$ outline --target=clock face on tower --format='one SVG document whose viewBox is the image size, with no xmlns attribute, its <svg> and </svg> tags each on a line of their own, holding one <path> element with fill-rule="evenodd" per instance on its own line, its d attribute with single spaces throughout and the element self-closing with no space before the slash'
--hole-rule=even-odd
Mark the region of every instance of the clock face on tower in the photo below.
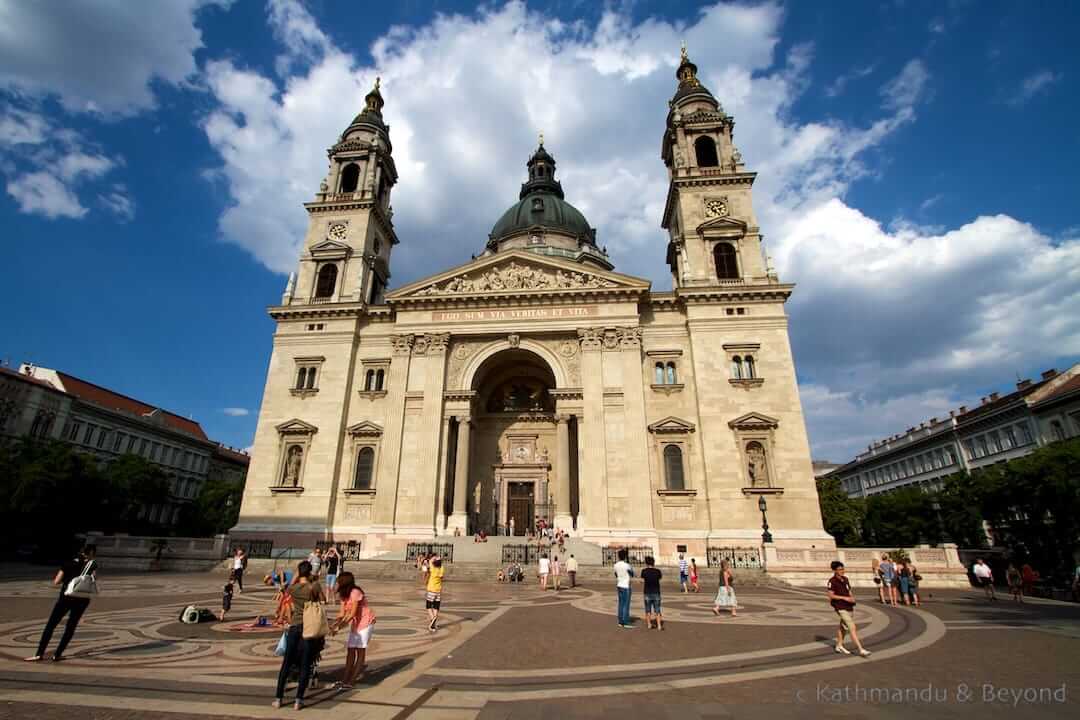
<svg viewBox="0 0 1080 720">
<path fill-rule="evenodd" d="M 346 238 L 347 226 L 342 223 L 334 223 L 329 226 L 328 231 L 328 237 L 334 240 L 342 241 Z"/>
<path fill-rule="evenodd" d="M 707 217 L 722 217 L 727 216 L 729 212 L 726 200 L 711 198 L 704 201 L 705 211 Z"/>
</svg>

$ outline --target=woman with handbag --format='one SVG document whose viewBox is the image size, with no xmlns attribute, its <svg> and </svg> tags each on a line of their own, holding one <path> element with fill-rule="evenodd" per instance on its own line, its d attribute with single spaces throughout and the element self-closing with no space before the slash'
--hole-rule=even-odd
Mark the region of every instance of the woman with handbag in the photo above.
<svg viewBox="0 0 1080 720">
<path fill-rule="evenodd" d="M 63 635 L 52 658 L 54 662 L 62 662 L 64 652 L 71 640 L 81 618 L 89 604 L 91 596 L 97 594 L 96 579 L 96 548 L 92 545 L 86 545 L 80 551 L 78 556 L 68 561 L 59 569 L 52 582 L 53 585 L 60 586 L 60 594 L 44 629 L 35 655 L 24 659 L 29 662 L 41 661 L 44 657 L 47 646 L 55 629 L 66 613 L 68 618 Z"/>
<path fill-rule="evenodd" d="M 275 699 L 271 705 L 276 708 L 281 707 L 290 670 L 295 665 L 299 664 L 299 680 L 293 709 L 301 709 L 313 666 L 322 640 L 327 635 L 328 629 L 321 602 L 323 591 L 317 579 L 312 576 L 312 564 L 306 560 L 299 563 L 297 570 L 297 581 L 285 589 L 291 601 L 290 624 L 283 636 L 285 646 L 278 678 Z"/>
</svg>

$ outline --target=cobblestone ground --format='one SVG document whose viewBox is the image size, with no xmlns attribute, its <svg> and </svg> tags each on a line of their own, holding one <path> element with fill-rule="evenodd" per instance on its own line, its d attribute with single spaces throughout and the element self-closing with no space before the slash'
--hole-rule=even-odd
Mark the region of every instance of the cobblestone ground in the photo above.
<svg viewBox="0 0 1080 720">
<path fill-rule="evenodd" d="M 330 689 L 345 660 L 341 639 L 330 639 L 320 667 L 320 686 L 310 691 L 305 716 L 343 718 L 782 718 L 968 718 L 1073 718 L 1080 706 L 1080 606 L 1039 601 L 1017 606 L 1005 598 L 991 604 L 975 591 L 930 592 L 922 609 L 883 607 L 867 594 L 855 615 L 871 658 L 840 656 L 831 649 L 836 620 L 821 591 L 751 587 L 740 593 L 739 617 L 716 617 L 711 613 L 711 595 L 664 594 L 665 631 L 616 626 L 613 589 L 594 585 L 544 594 L 535 586 L 447 582 L 442 623 L 436 634 L 426 630 L 422 588 L 413 582 L 364 583 L 378 617 L 368 660 L 369 672 L 356 689 L 343 694 Z M 190 626 L 176 620 L 188 603 L 218 609 L 222 578 L 208 574 L 148 574 L 102 577 L 102 592 L 85 616 L 63 663 L 27 663 L 57 593 L 47 583 L 48 570 L 25 568 L 0 581 L 0 718 L 133 720 L 197 718 L 269 717 L 294 712 L 269 707 L 279 662 L 272 652 L 281 631 L 241 628 L 258 614 L 272 614 L 272 590 L 258 586 L 237 597 L 227 621 Z M 632 607 L 640 617 L 641 593 L 635 592 Z"/>
</svg>

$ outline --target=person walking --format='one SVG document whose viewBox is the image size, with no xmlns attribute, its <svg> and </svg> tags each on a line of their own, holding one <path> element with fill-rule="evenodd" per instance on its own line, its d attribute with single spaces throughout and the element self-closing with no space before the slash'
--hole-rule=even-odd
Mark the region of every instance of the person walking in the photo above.
<svg viewBox="0 0 1080 720">
<path fill-rule="evenodd" d="M 223 588 L 222 605 L 222 609 L 219 617 L 220 621 L 224 621 L 227 614 L 231 607 L 234 591 L 234 577 L 230 576 L 230 578 Z"/>
<path fill-rule="evenodd" d="M 984 561 L 982 557 L 976 559 L 972 569 L 973 574 L 979 587 L 983 588 L 985 596 L 990 601 L 996 601 L 996 596 L 993 583 L 993 576 L 991 568 Z"/>
<path fill-rule="evenodd" d="M 651 556 L 646 556 L 645 561 L 646 566 L 642 571 L 641 575 L 643 583 L 644 609 L 648 629 L 652 629 L 654 621 L 658 630 L 664 630 L 662 613 L 661 588 L 662 572 L 655 565 L 655 559 Z"/>
<path fill-rule="evenodd" d="M 242 595 L 243 589 L 243 574 L 246 569 L 248 560 L 246 552 L 243 548 L 237 547 L 232 560 L 232 571 L 233 581 L 235 584 L 237 593 Z"/>
<path fill-rule="evenodd" d="M 40 638 L 36 654 L 24 659 L 29 662 L 37 662 L 43 659 L 49 642 L 54 631 L 64 616 L 68 616 L 64 631 L 51 660 L 58 662 L 64 660 L 64 652 L 72 639 L 79 622 L 91 602 L 89 595 L 96 593 L 96 580 L 97 564 L 95 559 L 96 549 L 93 545 L 85 545 L 75 557 L 64 563 L 54 576 L 52 584 L 60 588 L 59 595 Z M 91 581 L 77 580 L 81 576 L 89 576 Z"/>
<path fill-rule="evenodd" d="M 689 575 L 690 587 L 694 593 L 700 592 L 698 569 L 696 565 L 696 559 L 691 558 L 689 565 Z"/>
<path fill-rule="evenodd" d="M 441 594 L 443 586 L 444 569 L 442 558 L 435 554 L 431 559 L 427 577 L 425 602 L 430 622 L 428 628 L 433 634 L 437 629 L 438 618 L 441 607 Z"/>
<path fill-rule="evenodd" d="M 566 563 L 566 568 L 571 584 L 571 588 L 576 588 L 576 577 L 578 569 L 578 562 L 572 553 Z"/>
<path fill-rule="evenodd" d="M 326 571 L 326 592 L 332 595 L 336 592 L 336 584 L 339 574 L 341 562 L 340 555 L 335 547 L 331 546 L 326 552 L 324 559 L 324 563 Z"/>
<path fill-rule="evenodd" d="M 897 606 L 897 588 L 898 580 L 896 567 L 887 554 L 883 554 L 879 568 L 887 604 Z"/>
<path fill-rule="evenodd" d="M 555 591 L 559 591 L 561 588 L 561 565 L 558 556 L 553 556 L 551 566 L 551 574 Z"/>
<path fill-rule="evenodd" d="M 839 618 L 839 623 L 835 648 L 835 653 L 848 655 L 852 654 L 844 645 L 845 632 L 851 636 L 860 656 L 868 657 L 871 653 L 862 646 L 852 614 L 856 601 L 851 592 L 850 584 L 845 575 L 844 563 L 838 561 L 832 561 L 831 566 L 833 573 L 827 584 L 830 603 Z"/>
<path fill-rule="evenodd" d="M 630 616 L 631 589 L 630 580 L 634 574 L 633 570 L 627 561 L 628 553 L 626 549 L 620 549 L 617 554 L 618 559 L 613 568 L 616 579 L 618 616 L 618 624 L 621 628 L 628 629 L 632 628 Z"/>
<path fill-rule="evenodd" d="M 303 708 L 305 694 L 309 683 L 318 648 L 323 638 L 313 637 L 304 637 L 304 617 L 306 606 L 310 603 L 320 603 L 323 596 L 323 590 L 314 573 L 311 562 L 305 560 L 298 564 L 296 581 L 285 589 L 291 602 L 289 625 L 285 632 L 286 644 L 281 667 L 278 675 L 276 693 L 272 706 L 278 709 L 283 704 L 285 690 L 289 674 L 293 666 L 299 665 L 299 679 L 293 708 L 297 710 Z"/>
<path fill-rule="evenodd" d="M 1016 567 L 1014 563 L 1009 563 L 1006 574 L 1006 578 L 1009 589 L 1014 602 L 1023 603 L 1023 589 L 1021 572 Z"/>
<path fill-rule="evenodd" d="M 720 584 L 714 600 L 713 613 L 719 617 L 721 614 L 721 608 L 728 608 L 732 618 L 737 617 L 737 600 L 733 586 L 734 577 L 727 559 L 721 561 Z"/>
<path fill-rule="evenodd" d="M 689 566 L 684 554 L 680 553 L 678 556 L 679 578 L 681 592 L 686 593 L 688 592 L 688 576 Z"/>
<path fill-rule="evenodd" d="M 355 579 L 352 573 L 343 571 L 339 574 L 336 592 L 341 601 L 341 610 L 339 616 L 331 628 L 331 632 L 335 633 L 343 627 L 349 626 L 346 642 L 347 658 L 342 681 L 336 684 L 337 688 L 347 690 L 352 688 L 359 674 L 366 669 L 366 650 L 373 634 L 376 616 L 369 606 L 367 596 L 361 588 L 355 584 Z"/>
<path fill-rule="evenodd" d="M 540 556 L 538 563 L 538 570 L 540 589 L 544 592 L 547 588 L 548 577 L 550 570 L 550 561 L 545 553 Z"/>
</svg>

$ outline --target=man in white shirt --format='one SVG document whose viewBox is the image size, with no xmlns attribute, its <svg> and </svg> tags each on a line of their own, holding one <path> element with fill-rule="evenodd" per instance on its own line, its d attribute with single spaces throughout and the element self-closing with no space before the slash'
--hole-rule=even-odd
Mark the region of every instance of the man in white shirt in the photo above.
<svg viewBox="0 0 1080 720">
<path fill-rule="evenodd" d="M 242 579 L 243 581 L 243 574 L 247 564 L 247 557 L 245 551 L 241 548 L 236 548 L 232 563 L 232 573 L 233 579 L 237 587 L 237 592 L 242 594 L 243 590 Z"/>
<path fill-rule="evenodd" d="M 547 586 L 547 581 L 550 568 L 550 562 L 546 554 L 542 554 L 539 560 L 539 574 L 541 590 L 546 590 Z"/>
<path fill-rule="evenodd" d="M 688 585 L 688 562 L 685 558 L 684 554 L 680 553 L 678 557 L 679 576 L 679 580 L 681 588 L 681 592 L 688 593 L 687 583 Z"/>
<path fill-rule="evenodd" d="M 996 597 L 994 589 L 992 571 L 982 558 L 977 558 L 972 570 L 978 584 L 982 587 L 987 598 L 992 601 L 996 601 Z"/>
<path fill-rule="evenodd" d="M 628 553 L 625 549 L 618 550 L 618 559 L 613 568 L 616 579 L 618 606 L 618 625 L 626 630 L 632 628 L 630 617 L 630 609 L 631 593 L 630 580 L 634 573 L 632 568 L 627 561 Z"/>
<path fill-rule="evenodd" d="M 572 588 L 576 588 L 576 576 L 578 568 L 578 562 L 572 553 L 566 563 L 566 569 L 569 576 Z"/>
</svg>

